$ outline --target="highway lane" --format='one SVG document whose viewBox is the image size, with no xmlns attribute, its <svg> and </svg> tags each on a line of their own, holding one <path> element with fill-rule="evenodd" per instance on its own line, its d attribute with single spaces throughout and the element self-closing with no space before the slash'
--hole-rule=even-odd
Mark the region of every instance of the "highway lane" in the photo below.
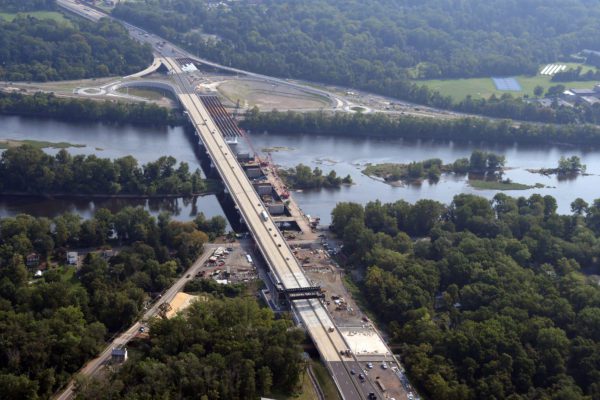
<svg viewBox="0 0 600 400">
<path fill-rule="evenodd" d="M 165 61 L 181 89 L 178 97 L 189 117 L 224 182 L 229 194 L 231 195 L 254 238 L 261 253 L 285 288 L 294 288 L 311 286 L 300 267 L 295 257 L 270 216 L 264 218 L 261 214 L 265 209 L 261 199 L 255 191 L 236 158 L 229 148 L 220 132 L 179 66 L 174 60 L 166 58 Z M 361 383 L 356 376 L 351 375 L 339 351 L 347 350 L 347 344 L 320 301 L 315 299 L 295 301 L 293 306 L 315 344 L 326 364 L 336 362 L 342 368 L 330 369 L 334 378 L 345 399 L 366 398 L 368 392 L 378 392 L 369 381 Z"/>
<path fill-rule="evenodd" d="M 179 100 L 187 112 L 221 176 L 229 192 L 236 203 L 263 256 L 285 288 L 294 288 L 311 286 L 300 267 L 291 250 L 270 216 L 264 220 L 261 213 L 265 208 L 237 160 L 231 153 L 221 133 L 198 97 L 186 77 L 182 77 L 182 71 L 174 60 L 165 57 L 165 62 L 174 73 L 175 78 L 180 86 Z M 351 375 L 344 359 L 339 353 L 348 348 L 344 338 L 319 300 L 300 300 L 295 302 L 293 306 L 319 351 L 323 360 L 328 365 L 344 399 L 366 398 L 366 394 L 377 391 L 369 381 L 363 383 L 359 382 L 357 377 Z M 209 65 L 282 84 L 294 86 L 330 97 L 328 92 L 293 84 L 283 80 L 223 66 L 208 62 Z M 70 0 L 58 0 L 58 4 L 82 15 L 91 9 Z M 155 37 L 129 24 L 123 24 L 131 30 L 136 30 L 137 36 L 156 41 Z M 175 46 L 171 45 L 172 49 L 166 51 L 175 52 L 176 56 L 188 56 L 195 59 L 199 59 L 185 52 L 177 55 Z M 342 368 L 332 368 L 330 363 L 338 363 Z"/>
<path fill-rule="evenodd" d="M 95 359 L 89 361 L 77 374 L 92 377 L 110 360 L 111 356 L 112 348 L 125 345 L 136 336 L 144 322 L 157 315 L 159 308 L 162 304 L 170 302 L 183 288 L 187 282 L 193 279 L 202 266 L 212 254 L 213 250 L 220 246 L 219 244 L 205 244 L 203 254 L 193 263 L 169 289 L 162 294 L 161 298 L 152 305 L 144 314 L 142 318 L 137 321 L 126 330 L 113 339 Z M 57 400 L 71 400 L 74 396 L 75 382 L 73 378 L 61 393 L 54 398 Z"/>
</svg>

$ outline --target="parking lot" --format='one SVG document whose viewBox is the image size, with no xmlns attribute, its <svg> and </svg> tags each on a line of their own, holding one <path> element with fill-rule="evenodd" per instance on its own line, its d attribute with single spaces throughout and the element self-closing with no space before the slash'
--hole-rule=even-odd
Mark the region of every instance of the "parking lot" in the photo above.
<svg viewBox="0 0 600 400">
<path fill-rule="evenodd" d="M 258 279 L 258 275 L 252 257 L 248 255 L 243 248 L 238 245 L 227 244 L 215 249 L 212 254 L 197 273 L 196 277 L 211 279 L 223 284 L 247 283 Z"/>
</svg>

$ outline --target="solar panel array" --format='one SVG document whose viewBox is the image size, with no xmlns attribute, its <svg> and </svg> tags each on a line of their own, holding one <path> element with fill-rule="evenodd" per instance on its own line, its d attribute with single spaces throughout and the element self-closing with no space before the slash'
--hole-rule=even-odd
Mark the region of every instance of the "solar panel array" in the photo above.
<svg viewBox="0 0 600 400">
<path fill-rule="evenodd" d="M 516 78 L 510 77 L 491 77 L 497 90 L 504 91 L 517 91 L 517 92 L 522 90 L 521 86 Z"/>
</svg>

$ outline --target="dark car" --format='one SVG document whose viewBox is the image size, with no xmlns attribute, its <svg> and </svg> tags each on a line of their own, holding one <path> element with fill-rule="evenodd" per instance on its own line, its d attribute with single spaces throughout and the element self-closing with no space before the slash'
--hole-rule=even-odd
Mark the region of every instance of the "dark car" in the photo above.
<svg viewBox="0 0 600 400">
<path fill-rule="evenodd" d="M 355 375 L 355 370 L 353 369 L 350 371 L 352 375 Z"/>
<path fill-rule="evenodd" d="M 362 381 L 366 380 L 365 379 L 364 375 L 362 373 L 358 375 L 359 379 Z"/>
</svg>

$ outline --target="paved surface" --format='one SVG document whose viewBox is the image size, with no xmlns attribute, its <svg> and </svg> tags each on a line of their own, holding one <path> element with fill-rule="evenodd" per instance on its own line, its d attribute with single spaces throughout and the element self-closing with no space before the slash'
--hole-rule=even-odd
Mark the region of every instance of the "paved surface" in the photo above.
<svg viewBox="0 0 600 400">
<path fill-rule="evenodd" d="M 197 58 L 171 44 L 163 45 L 160 50 L 155 47 L 161 39 L 129 24 L 119 21 L 140 41 L 153 44 L 155 49 L 163 58 L 163 63 L 172 74 L 177 86 L 177 96 L 188 115 L 219 173 L 253 236 L 262 255 L 285 288 L 298 288 L 312 286 L 305 276 L 287 243 L 268 214 L 263 218 L 264 205 L 225 141 L 223 136 L 196 94 L 193 86 L 174 58 L 187 57 Z M 353 357 L 340 356 L 340 352 L 348 348 L 343 336 L 319 300 L 299 300 L 294 302 L 293 311 L 301 321 L 320 353 L 322 359 L 328 367 L 344 399 L 355 399 L 366 398 L 370 392 L 377 393 L 379 398 L 385 398 L 369 379 L 361 380 L 358 376 L 360 369 L 359 365 Z M 91 374 L 98 370 L 109 355 L 112 347 L 129 341 L 135 334 L 140 325 L 133 326 L 113 342 L 99 358 L 88 363 L 81 372 Z M 95 20 L 108 16 L 71 0 L 56 0 L 59 5 L 85 17 Z M 202 63 L 235 72 L 308 90 L 306 86 L 293 83 L 283 80 L 226 67 L 200 59 Z M 182 287 L 189 273 L 191 279 L 201 264 L 195 263 L 196 268 L 184 274 L 183 282 L 178 289 L 170 288 L 169 302 Z M 310 87 L 311 92 L 331 98 L 331 93 Z M 73 388 L 71 384 L 59 399 L 71 398 Z M 350 372 L 356 367 L 356 375 Z M 162 302 L 168 299 L 164 295 Z"/>
<path fill-rule="evenodd" d="M 194 89 L 176 61 L 170 58 L 165 58 L 166 64 L 179 87 L 178 97 L 189 117 L 226 186 L 228 193 L 232 196 L 262 255 L 285 288 L 298 288 L 312 286 L 301 269 L 292 251 L 266 210 L 264 205 L 236 158 L 232 153 L 223 136 L 196 94 Z M 361 384 L 356 376 L 351 375 L 340 352 L 348 348 L 341 333 L 335 326 L 328 313 L 319 300 L 314 299 L 294 301 L 294 311 L 301 321 L 318 349 L 322 359 L 326 364 L 339 363 L 339 367 L 330 369 L 334 378 L 345 399 L 354 399 L 365 398 L 368 393 L 376 391 L 369 382 Z"/>
<path fill-rule="evenodd" d="M 98 357 L 88 362 L 78 373 L 78 375 L 93 376 L 108 362 L 111 356 L 112 348 L 126 345 L 129 341 L 135 337 L 143 325 L 142 321 L 147 320 L 156 315 L 160 306 L 164 303 L 170 303 L 183 288 L 188 281 L 192 280 L 197 272 L 212 253 L 213 249 L 223 245 L 212 244 L 204 246 L 204 251 L 201 257 L 164 293 L 160 299 L 153 304 L 146 312 L 141 319 L 137 321 L 128 329 L 120 334 L 110 342 Z M 74 380 L 71 380 L 63 392 L 56 397 L 57 400 L 65 400 L 72 399 L 74 395 Z"/>
</svg>

